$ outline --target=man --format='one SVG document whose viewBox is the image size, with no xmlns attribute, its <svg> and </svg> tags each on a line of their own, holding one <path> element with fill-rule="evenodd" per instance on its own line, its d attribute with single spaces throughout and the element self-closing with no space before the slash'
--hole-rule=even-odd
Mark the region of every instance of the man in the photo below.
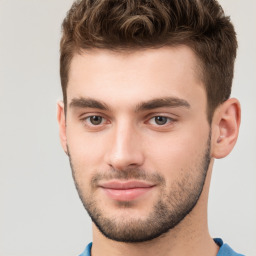
<svg viewBox="0 0 256 256">
<path fill-rule="evenodd" d="M 63 23 L 63 32 L 61 43 L 60 71 L 63 94 L 63 102 L 58 102 L 58 119 L 62 146 L 69 158 L 76 187 L 85 208 L 93 221 L 93 244 L 89 244 L 81 255 L 105 256 L 112 255 L 191 255 L 205 255 L 210 256 L 239 255 L 220 239 L 212 239 L 208 232 L 207 215 L 207 201 L 214 158 L 223 158 L 229 154 L 236 143 L 240 121 L 240 106 L 237 99 L 229 99 L 230 96 L 237 45 L 236 36 L 233 26 L 216 1 L 202 0 L 136 0 L 121 1 L 113 0 L 82 0 L 74 3 Z"/>
</svg>

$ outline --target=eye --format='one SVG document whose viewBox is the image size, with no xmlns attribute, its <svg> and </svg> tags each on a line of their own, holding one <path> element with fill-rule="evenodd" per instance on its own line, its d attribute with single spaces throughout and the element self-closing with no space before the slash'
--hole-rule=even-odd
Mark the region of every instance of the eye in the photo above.
<svg viewBox="0 0 256 256">
<path fill-rule="evenodd" d="M 163 125 L 167 123 L 168 120 L 167 117 L 159 116 L 155 117 L 154 118 L 155 123 L 159 125 Z"/>
<path fill-rule="evenodd" d="M 96 126 L 101 125 L 105 120 L 102 116 L 98 116 L 94 115 L 95 116 L 90 116 L 86 118 L 85 117 L 85 121 L 91 125 Z"/>
<path fill-rule="evenodd" d="M 149 123 L 153 125 L 162 126 L 167 124 L 175 120 L 171 119 L 173 118 L 162 116 L 155 116 L 149 120 Z"/>
</svg>

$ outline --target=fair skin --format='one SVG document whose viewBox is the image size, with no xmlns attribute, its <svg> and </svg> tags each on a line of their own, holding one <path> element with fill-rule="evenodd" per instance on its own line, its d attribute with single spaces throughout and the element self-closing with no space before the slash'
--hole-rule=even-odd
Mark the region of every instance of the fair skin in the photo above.
<svg viewBox="0 0 256 256">
<path fill-rule="evenodd" d="M 71 62 L 67 92 L 67 111 L 65 116 L 63 102 L 58 102 L 58 119 L 60 127 L 60 137 L 63 149 L 72 159 L 73 173 L 82 201 L 90 203 L 108 220 L 112 220 L 120 230 L 125 230 L 135 223 L 149 223 L 150 213 L 154 213 L 154 208 L 160 200 L 172 211 L 176 211 L 175 207 L 179 204 L 179 209 L 186 204 L 199 184 L 203 173 L 202 163 L 210 137 L 208 169 L 202 192 L 198 192 L 199 199 L 189 213 L 166 233 L 148 241 L 135 243 L 121 242 L 107 238 L 93 223 L 93 243 L 92 256 L 129 255 L 181 255 L 217 255 L 218 247 L 209 235 L 207 221 L 207 203 L 211 175 L 214 158 L 222 158 L 229 154 L 236 142 L 240 121 L 240 105 L 236 99 L 230 99 L 216 109 L 211 125 L 207 122 L 207 100 L 204 86 L 197 72 L 197 60 L 193 52 L 186 45 L 174 48 L 167 47 L 126 52 L 112 52 L 108 50 L 91 50 L 75 55 Z M 129 185 L 126 180 L 110 179 L 107 175 L 113 170 L 121 177 L 118 173 L 133 169 L 144 170 L 147 177 L 160 176 L 164 182 L 160 183 L 161 179 L 139 180 L 141 187 L 120 189 L 120 187 Z M 94 176 L 101 177 L 95 187 L 91 185 Z M 176 204 L 169 200 L 176 192 L 178 200 Z M 134 186 L 138 180 L 133 175 L 129 181 Z M 105 186 L 119 186 L 114 189 Z M 180 204 L 187 195 L 187 200 Z M 182 189 L 176 184 L 182 184 Z M 178 195 L 184 195 L 181 199 Z"/>
</svg>

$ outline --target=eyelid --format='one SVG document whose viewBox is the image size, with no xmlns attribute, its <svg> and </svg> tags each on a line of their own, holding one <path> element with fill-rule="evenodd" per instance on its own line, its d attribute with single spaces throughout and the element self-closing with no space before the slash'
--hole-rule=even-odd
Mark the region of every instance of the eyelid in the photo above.
<svg viewBox="0 0 256 256">
<path fill-rule="evenodd" d="M 156 130 L 159 131 L 167 131 L 175 125 L 177 121 L 177 118 L 173 117 L 173 114 L 171 117 L 170 114 L 164 113 L 154 113 L 149 115 L 148 116 L 146 120 L 145 124 L 150 126 L 151 128 Z M 151 123 L 151 120 L 157 117 L 163 117 L 168 119 L 166 123 L 161 125 L 156 123 Z"/>
<path fill-rule="evenodd" d="M 106 116 L 106 114 L 102 112 L 96 111 L 98 110 L 94 111 L 90 109 L 90 110 L 85 111 L 87 110 L 80 111 L 82 112 L 78 115 L 78 118 L 84 119 L 84 118 L 92 116 L 100 116 L 105 118 Z"/>
<path fill-rule="evenodd" d="M 178 115 L 172 113 L 156 112 L 155 113 L 151 113 L 146 116 L 146 120 L 147 118 L 148 120 L 155 117 L 160 117 L 158 116 L 162 117 L 165 117 L 173 120 L 177 120 L 178 116 Z"/>
</svg>

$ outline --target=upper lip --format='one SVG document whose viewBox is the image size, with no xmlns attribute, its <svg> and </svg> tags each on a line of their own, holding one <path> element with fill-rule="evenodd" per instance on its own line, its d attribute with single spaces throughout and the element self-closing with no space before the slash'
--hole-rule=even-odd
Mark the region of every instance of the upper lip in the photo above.
<svg viewBox="0 0 256 256">
<path fill-rule="evenodd" d="M 149 188 L 154 186 L 155 185 L 147 182 L 141 181 L 110 181 L 108 182 L 104 182 L 100 184 L 99 183 L 99 187 L 105 188 L 108 189 L 112 189 L 123 190 L 127 189 L 142 188 Z"/>
</svg>

